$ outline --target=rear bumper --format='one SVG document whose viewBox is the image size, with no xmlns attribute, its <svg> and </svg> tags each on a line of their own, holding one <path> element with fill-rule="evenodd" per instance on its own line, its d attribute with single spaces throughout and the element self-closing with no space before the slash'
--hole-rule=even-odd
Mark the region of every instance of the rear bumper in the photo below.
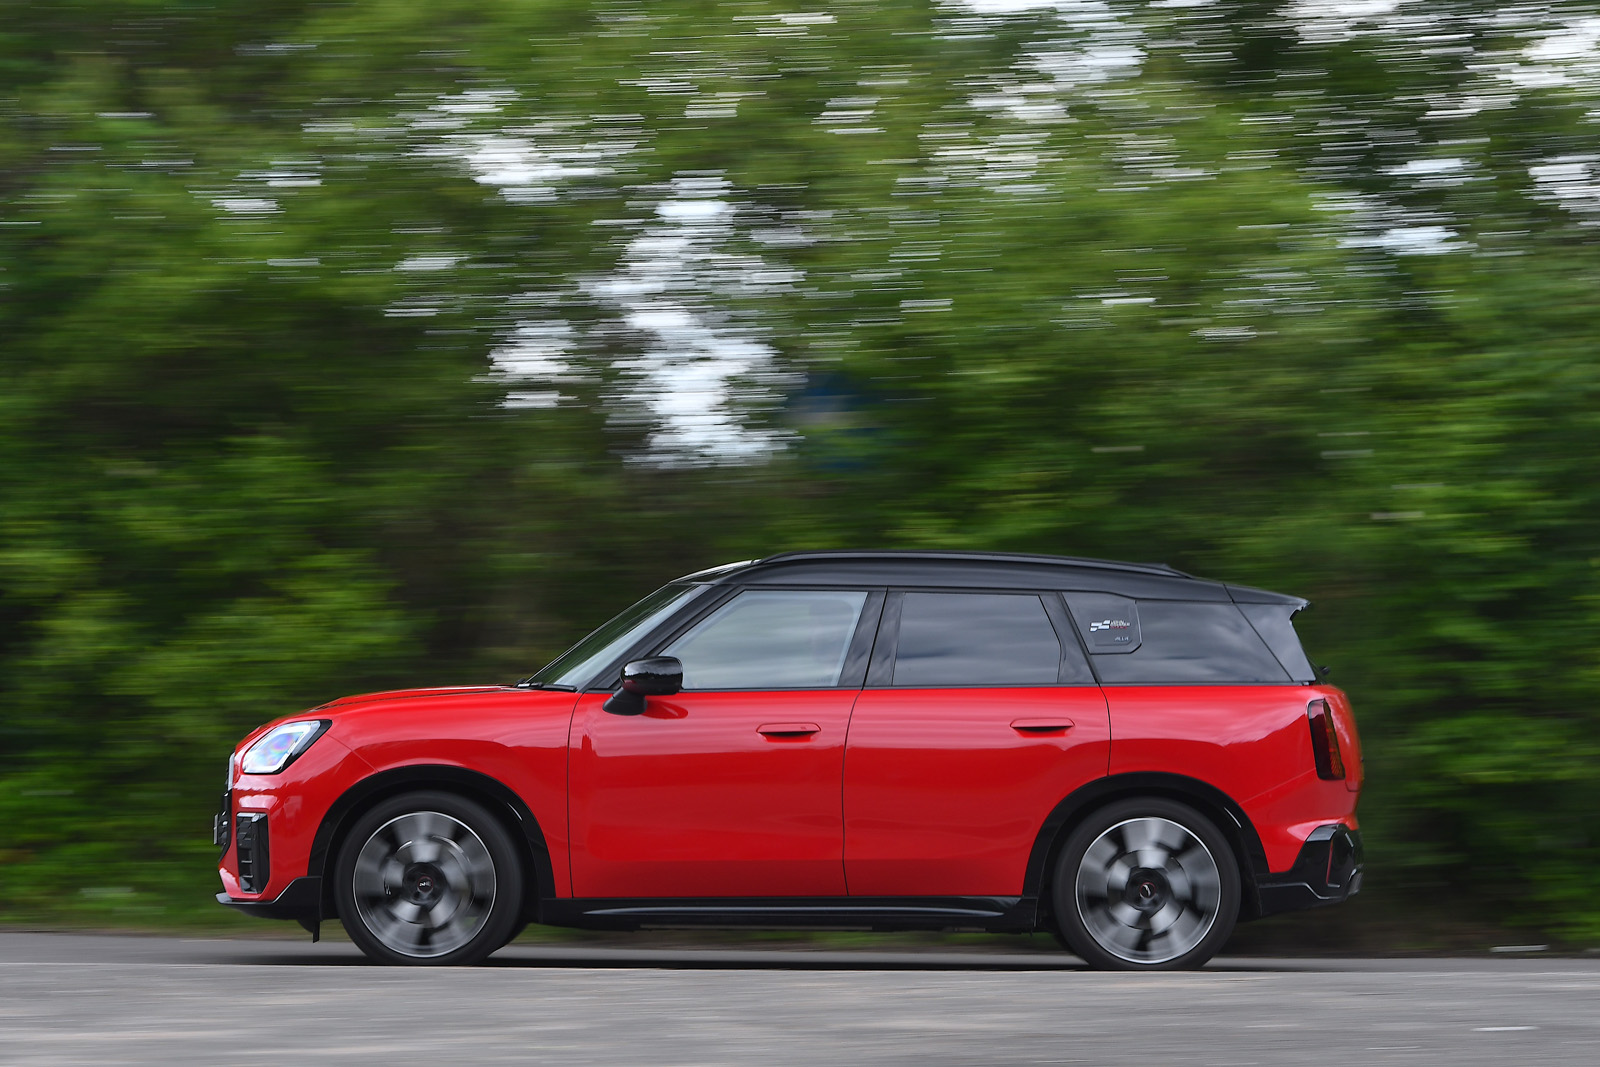
<svg viewBox="0 0 1600 1067">
<path fill-rule="evenodd" d="M 216 902 L 241 912 L 264 918 L 295 920 L 303 924 L 319 922 L 322 911 L 322 878 L 315 876 L 302 876 L 294 880 L 273 900 L 243 900 L 231 897 L 226 893 L 217 893 Z"/>
<path fill-rule="evenodd" d="M 1364 856 L 1361 834 L 1341 824 L 1328 824 L 1317 828 L 1309 836 L 1290 871 L 1279 874 L 1269 874 L 1258 880 L 1257 889 L 1262 916 L 1288 911 L 1341 903 L 1360 891 L 1363 875 Z"/>
</svg>

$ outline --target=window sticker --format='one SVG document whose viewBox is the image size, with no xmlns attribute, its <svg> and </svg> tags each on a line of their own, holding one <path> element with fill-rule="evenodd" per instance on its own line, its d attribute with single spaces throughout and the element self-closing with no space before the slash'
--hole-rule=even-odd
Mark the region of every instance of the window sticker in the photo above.
<svg viewBox="0 0 1600 1067">
<path fill-rule="evenodd" d="M 1065 595 L 1074 619 L 1090 652 L 1094 654 L 1118 654 L 1132 652 L 1140 646 L 1141 638 L 1137 605 L 1132 599 L 1109 594 L 1069 592 Z"/>
</svg>

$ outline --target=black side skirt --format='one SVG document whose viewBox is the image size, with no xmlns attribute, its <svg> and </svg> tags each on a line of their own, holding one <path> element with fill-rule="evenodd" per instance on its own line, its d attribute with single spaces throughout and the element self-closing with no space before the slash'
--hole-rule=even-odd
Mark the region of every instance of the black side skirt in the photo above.
<svg viewBox="0 0 1600 1067">
<path fill-rule="evenodd" d="M 631 929 L 672 927 L 721 927 L 816 928 L 882 930 L 973 930 L 1011 932 L 1035 929 L 1038 919 L 1037 899 L 1029 897 L 948 897 L 902 898 L 853 897 L 845 898 L 754 898 L 658 899 L 606 898 L 551 899 L 542 900 L 539 921 L 545 924 L 594 929 Z"/>
</svg>

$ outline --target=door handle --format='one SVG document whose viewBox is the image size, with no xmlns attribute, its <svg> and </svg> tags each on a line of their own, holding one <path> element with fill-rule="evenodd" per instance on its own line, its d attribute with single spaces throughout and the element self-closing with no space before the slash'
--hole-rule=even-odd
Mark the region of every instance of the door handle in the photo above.
<svg viewBox="0 0 1600 1067">
<path fill-rule="evenodd" d="M 800 722 L 765 723 L 757 727 L 759 733 L 769 738 L 802 737 L 812 735 L 820 732 L 820 726 L 814 723 Z"/>
<path fill-rule="evenodd" d="M 1073 728 L 1074 724 L 1072 720 L 1060 717 L 1053 718 L 1020 718 L 1012 721 L 1010 725 L 1013 729 L 1027 734 L 1062 733 Z"/>
</svg>

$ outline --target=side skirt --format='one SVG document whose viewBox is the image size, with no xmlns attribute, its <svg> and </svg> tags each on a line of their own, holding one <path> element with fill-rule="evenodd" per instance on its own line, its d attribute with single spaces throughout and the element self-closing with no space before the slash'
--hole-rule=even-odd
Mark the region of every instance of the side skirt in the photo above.
<svg viewBox="0 0 1600 1067">
<path fill-rule="evenodd" d="M 1018 932 L 1036 930 L 1039 916 L 1036 897 L 958 897 L 890 898 L 852 897 L 848 898 L 590 898 L 542 900 L 539 923 L 591 929 L 633 929 L 671 927 L 744 927 L 879 930 L 972 930 L 994 932 Z"/>
</svg>

